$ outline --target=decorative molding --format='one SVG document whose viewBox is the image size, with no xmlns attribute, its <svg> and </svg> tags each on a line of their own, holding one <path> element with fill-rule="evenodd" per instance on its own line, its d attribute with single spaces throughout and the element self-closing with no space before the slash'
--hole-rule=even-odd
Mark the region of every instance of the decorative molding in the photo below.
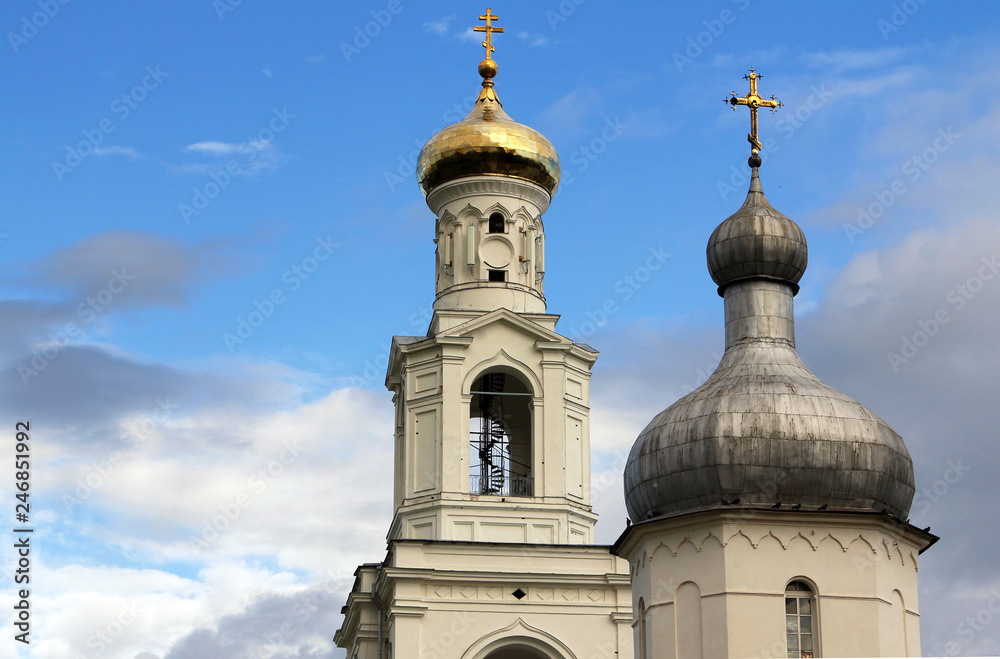
<svg viewBox="0 0 1000 659">
<path fill-rule="evenodd" d="M 876 545 L 862 534 L 858 534 L 855 538 L 851 539 L 846 545 L 838 539 L 837 541 L 845 552 L 850 549 L 850 546 L 855 542 L 859 541 L 863 542 L 867 545 L 869 550 L 873 555 L 877 555 Z M 833 538 L 832 534 L 827 534 L 832 538 Z"/>
<path fill-rule="evenodd" d="M 470 203 L 469 202 L 459 213 L 459 217 L 466 216 L 472 216 L 476 219 L 482 218 L 483 214 L 481 211 Z M 446 209 L 445 214 L 449 213 Z"/>
<path fill-rule="evenodd" d="M 511 214 L 511 220 L 522 220 L 526 225 L 532 223 L 532 216 L 524 206 L 522 206 Z"/>
<path fill-rule="evenodd" d="M 483 219 L 488 219 L 493 213 L 498 212 L 504 217 L 505 221 L 509 221 L 513 215 L 507 208 L 500 203 L 496 202 L 482 213 Z"/>
<path fill-rule="evenodd" d="M 517 586 L 514 583 L 467 585 L 430 584 L 424 586 L 424 600 L 472 601 L 491 602 L 504 601 L 513 603 L 519 601 L 512 595 Z M 614 602 L 613 592 L 605 588 L 537 586 L 522 585 L 521 588 L 527 592 L 527 598 L 521 601 L 550 603 L 558 605 L 575 604 L 586 606 Z"/>
<path fill-rule="evenodd" d="M 526 645 L 540 651 L 543 655 L 550 659 L 578 659 L 572 650 L 552 634 L 527 624 L 519 616 L 513 623 L 503 628 L 485 634 L 475 642 L 461 655 L 461 659 L 482 659 L 497 649 L 509 645 Z"/>
<path fill-rule="evenodd" d="M 545 189 L 534 183 L 525 180 L 499 176 L 477 176 L 458 179 L 435 187 L 427 196 L 427 205 L 436 211 L 446 204 L 458 199 L 471 196 L 494 195 L 522 199 L 538 207 L 543 214 L 551 202 L 551 197 Z"/>
<path fill-rule="evenodd" d="M 803 541 L 814 552 L 819 550 L 824 543 L 831 544 L 844 553 L 849 552 L 855 543 L 860 543 L 860 551 L 873 556 L 884 556 L 888 562 L 896 560 L 902 565 L 911 564 L 916 570 L 917 562 L 914 552 L 904 552 L 897 541 L 890 546 L 884 537 L 879 541 L 871 539 L 864 533 L 853 532 L 839 537 L 835 530 L 821 536 L 817 534 L 808 536 L 799 530 L 791 530 L 784 534 L 781 529 L 773 529 L 751 536 L 742 528 L 730 534 L 728 539 L 723 540 L 713 531 L 689 532 L 665 539 L 659 538 L 651 549 L 647 549 L 631 563 L 631 571 L 634 576 L 662 549 L 675 558 L 686 544 L 699 553 L 707 549 L 710 539 L 720 548 L 725 548 L 735 541 L 745 542 L 753 549 L 762 549 L 761 544 L 771 540 L 784 551 L 788 550 L 794 541 Z"/>
<path fill-rule="evenodd" d="M 535 399 L 543 397 L 542 385 L 537 376 L 528 365 L 510 356 L 504 349 L 500 349 L 494 356 L 481 361 L 470 368 L 462 386 L 462 395 L 469 395 L 476 379 L 486 371 L 499 366 L 505 366 L 527 380 L 532 389 L 532 393 Z"/>
</svg>

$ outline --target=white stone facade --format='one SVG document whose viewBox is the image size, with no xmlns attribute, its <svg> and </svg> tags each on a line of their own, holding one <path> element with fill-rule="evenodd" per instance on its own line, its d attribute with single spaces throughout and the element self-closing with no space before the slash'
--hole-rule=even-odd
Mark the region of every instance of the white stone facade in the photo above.
<svg viewBox="0 0 1000 659">
<path fill-rule="evenodd" d="M 919 615 L 917 605 L 917 576 L 920 552 L 933 538 L 911 526 L 874 513 L 781 511 L 768 509 L 708 510 L 634 525 L 620 539 L 614 550 L 629 560 L 631 569 L 636 659 L 789 657 L 786 633 L 785 590 L 793 580 L 808 583 L 813 597 L 812 633 L 813 656 L 845 657 L 920 656 Z"/>
<path fill-rule="evenodd" d="M 377 655 L 377 610 L 369 594 L 376 579 L 376 594 L 386 613 L 382 633 L 385 657 L 404 657 L 472 659 L 502 659 L 516 656 L 537 659 L 612 659 L 632 656 L 632 619 L 628 575 L 621 572 L 621 563 L 603 546 L 525 545 L 400 540 L 390 543 L 390 554 L 384 566 L 362 566 L 343 627 L 337 637 L 338 644 L 348 649 L 348 657 L 375 659 Z"/>
</svg>

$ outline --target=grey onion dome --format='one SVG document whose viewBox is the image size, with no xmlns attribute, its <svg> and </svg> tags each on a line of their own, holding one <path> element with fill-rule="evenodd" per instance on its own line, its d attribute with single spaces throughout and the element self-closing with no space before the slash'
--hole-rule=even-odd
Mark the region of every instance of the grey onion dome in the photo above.
<svg viewBox="0 0 1000 659">
<path fill-rule="evenodd" d="M 626 507 L 632 521 L 669 514 L 691 511 L 739 498 L 742 504 L 783 504 L 888 512 L 906 520 L 915 491 L 912 461 L 902 439 L 881 419 L 858 402 L 821 382 L 807 369 L 792 347 L 746 345 L 727 351 L 716 371 L 703 385 L 656 416 L 640 434 L 632 448 L 624 474 Z"/>
<path fill-rule="evenodd" d="M 742 208 L 715 230 L 708 248 L 709 268 L 725 299 L 726 351 L 717 369 L 704 384 L 657 415 L 640 434 L 632 448 L 624 474 L 626 507 L 633 521 L 721 506 L 782 504 L 785 509 L 798 503 L 805 510 L 826 509 L 890 513 L 905 520 L 915 492 L 912 461 L 901 437 L 867 407 L 821 382 L 803 363 L 794 345 L 793 297 L 806 264 L 806 243 L 798 226 L 767 203 L 755 168 L 749 194 Z"/>
<path fill-rule="evenodd" d="M 804 234 L 796 223 L 772 207 L 764 195 L 757 170 L 754 166 L 747 198 L 741 208 L 717 227 L 709 239 L 707 250 L 708 267 L 713 280 L 721 289 L 731 282 L 749 278 L 769 278 L 790 282 L 797 293 L 797 284 L 806 269 L 808 258 L 807 246 Z"/>
</svg>

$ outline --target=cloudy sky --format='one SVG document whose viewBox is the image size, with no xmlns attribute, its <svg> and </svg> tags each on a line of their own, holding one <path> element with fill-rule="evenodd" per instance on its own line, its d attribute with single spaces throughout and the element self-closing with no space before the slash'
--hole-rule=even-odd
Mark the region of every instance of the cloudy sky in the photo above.
<svg viewBox="0 0 1000 659">
<path fill-rule="evenodd" d="M 0 417 L 11 447 L 17 420 L 31 422 L 32 658 L 147 659 L 341 657 L 330 641 L 356 564 L 382 559 L 391 512 L 391 402 L 381 385 L 390 336 L 425 333 L 433 294 L 433 220 L 413 177 L 416 151 L 433 133 L 466 114 L 478 89 L 479 38 L 468 30 L 484 7 L 462 3 L 182 0 L 165 3 L 8 0 L 0 10 L 0 118 Z M 776 115 L 762 114 L 763 184 L 771 203 L 804 227 L 811 260 L 797 299 L 799 352 L 820 378 L 869 405 L 904 437 L 915 462 L 918 492 L 910 517 L 943 539 L 921 558 L 920 603 L 924 654 L 1000 654 L 998 528 L 994 502 L 998 472 L 1000 255 L 1000 3 L 939 1 L 783 3 L 729 0 L 693 3 L 613 3 L 600 0 L 545 0 L 492 6 L 506 32 L 496 38 L 497 90 L 510 116 L 545 133 L 562 155 L 563 183 L 546 217 L 548 311 L 563 315 L 558 329 L 601 350 L 592 388 L 594 476 L 599 542 L 611 543 L 623 529 L 622 459 L 648 419 L 708 377 L 722 350 L 722 304 L 705 269 L 704 246 L 713 228 L 741 204 L 747 185 L 747 115 L 721 103 L 753 65 L 763 74 L 759 91 L 785 103 Z M 30 656 L 12 642 L 13 543 L 4 541 L 0 657 Z M 13 466 L 8 462 L 0 486 L 13 520 Z M 643 270 L 651 252 L 668 254 L 654 272 Z"/>
</svg>

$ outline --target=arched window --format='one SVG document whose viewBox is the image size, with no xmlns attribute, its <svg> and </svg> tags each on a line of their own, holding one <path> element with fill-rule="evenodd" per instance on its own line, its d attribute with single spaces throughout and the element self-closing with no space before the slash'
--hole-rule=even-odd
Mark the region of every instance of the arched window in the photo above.
<svg viewBox="0 0 1000 659">
<path fill-rule="evenodd" d="M 494 213 L 490 215 L 488 222 L 488 233 L 492 234 L 499 233 L 505 233 L 505 221 L 503 215 L 499 213 Z"/>
<path fill-rule="evenodd" d="M 818 656 L 816 640 L 816 600 L 812 588 L 802 580 L 796 580 L 789 583 L 785 592 L 785 602 L 787 653 L 787 657 L 804 658 L 812 658 Z"/>
<path fill-rule="evenodd" d="M 518 497 L 533 496 L 532 465 L 532 395 L 527 385 L 511 373 L 494 371 L 483 374 L 474 382 L 470 411 L 470 494 Z"/>
</svg>

